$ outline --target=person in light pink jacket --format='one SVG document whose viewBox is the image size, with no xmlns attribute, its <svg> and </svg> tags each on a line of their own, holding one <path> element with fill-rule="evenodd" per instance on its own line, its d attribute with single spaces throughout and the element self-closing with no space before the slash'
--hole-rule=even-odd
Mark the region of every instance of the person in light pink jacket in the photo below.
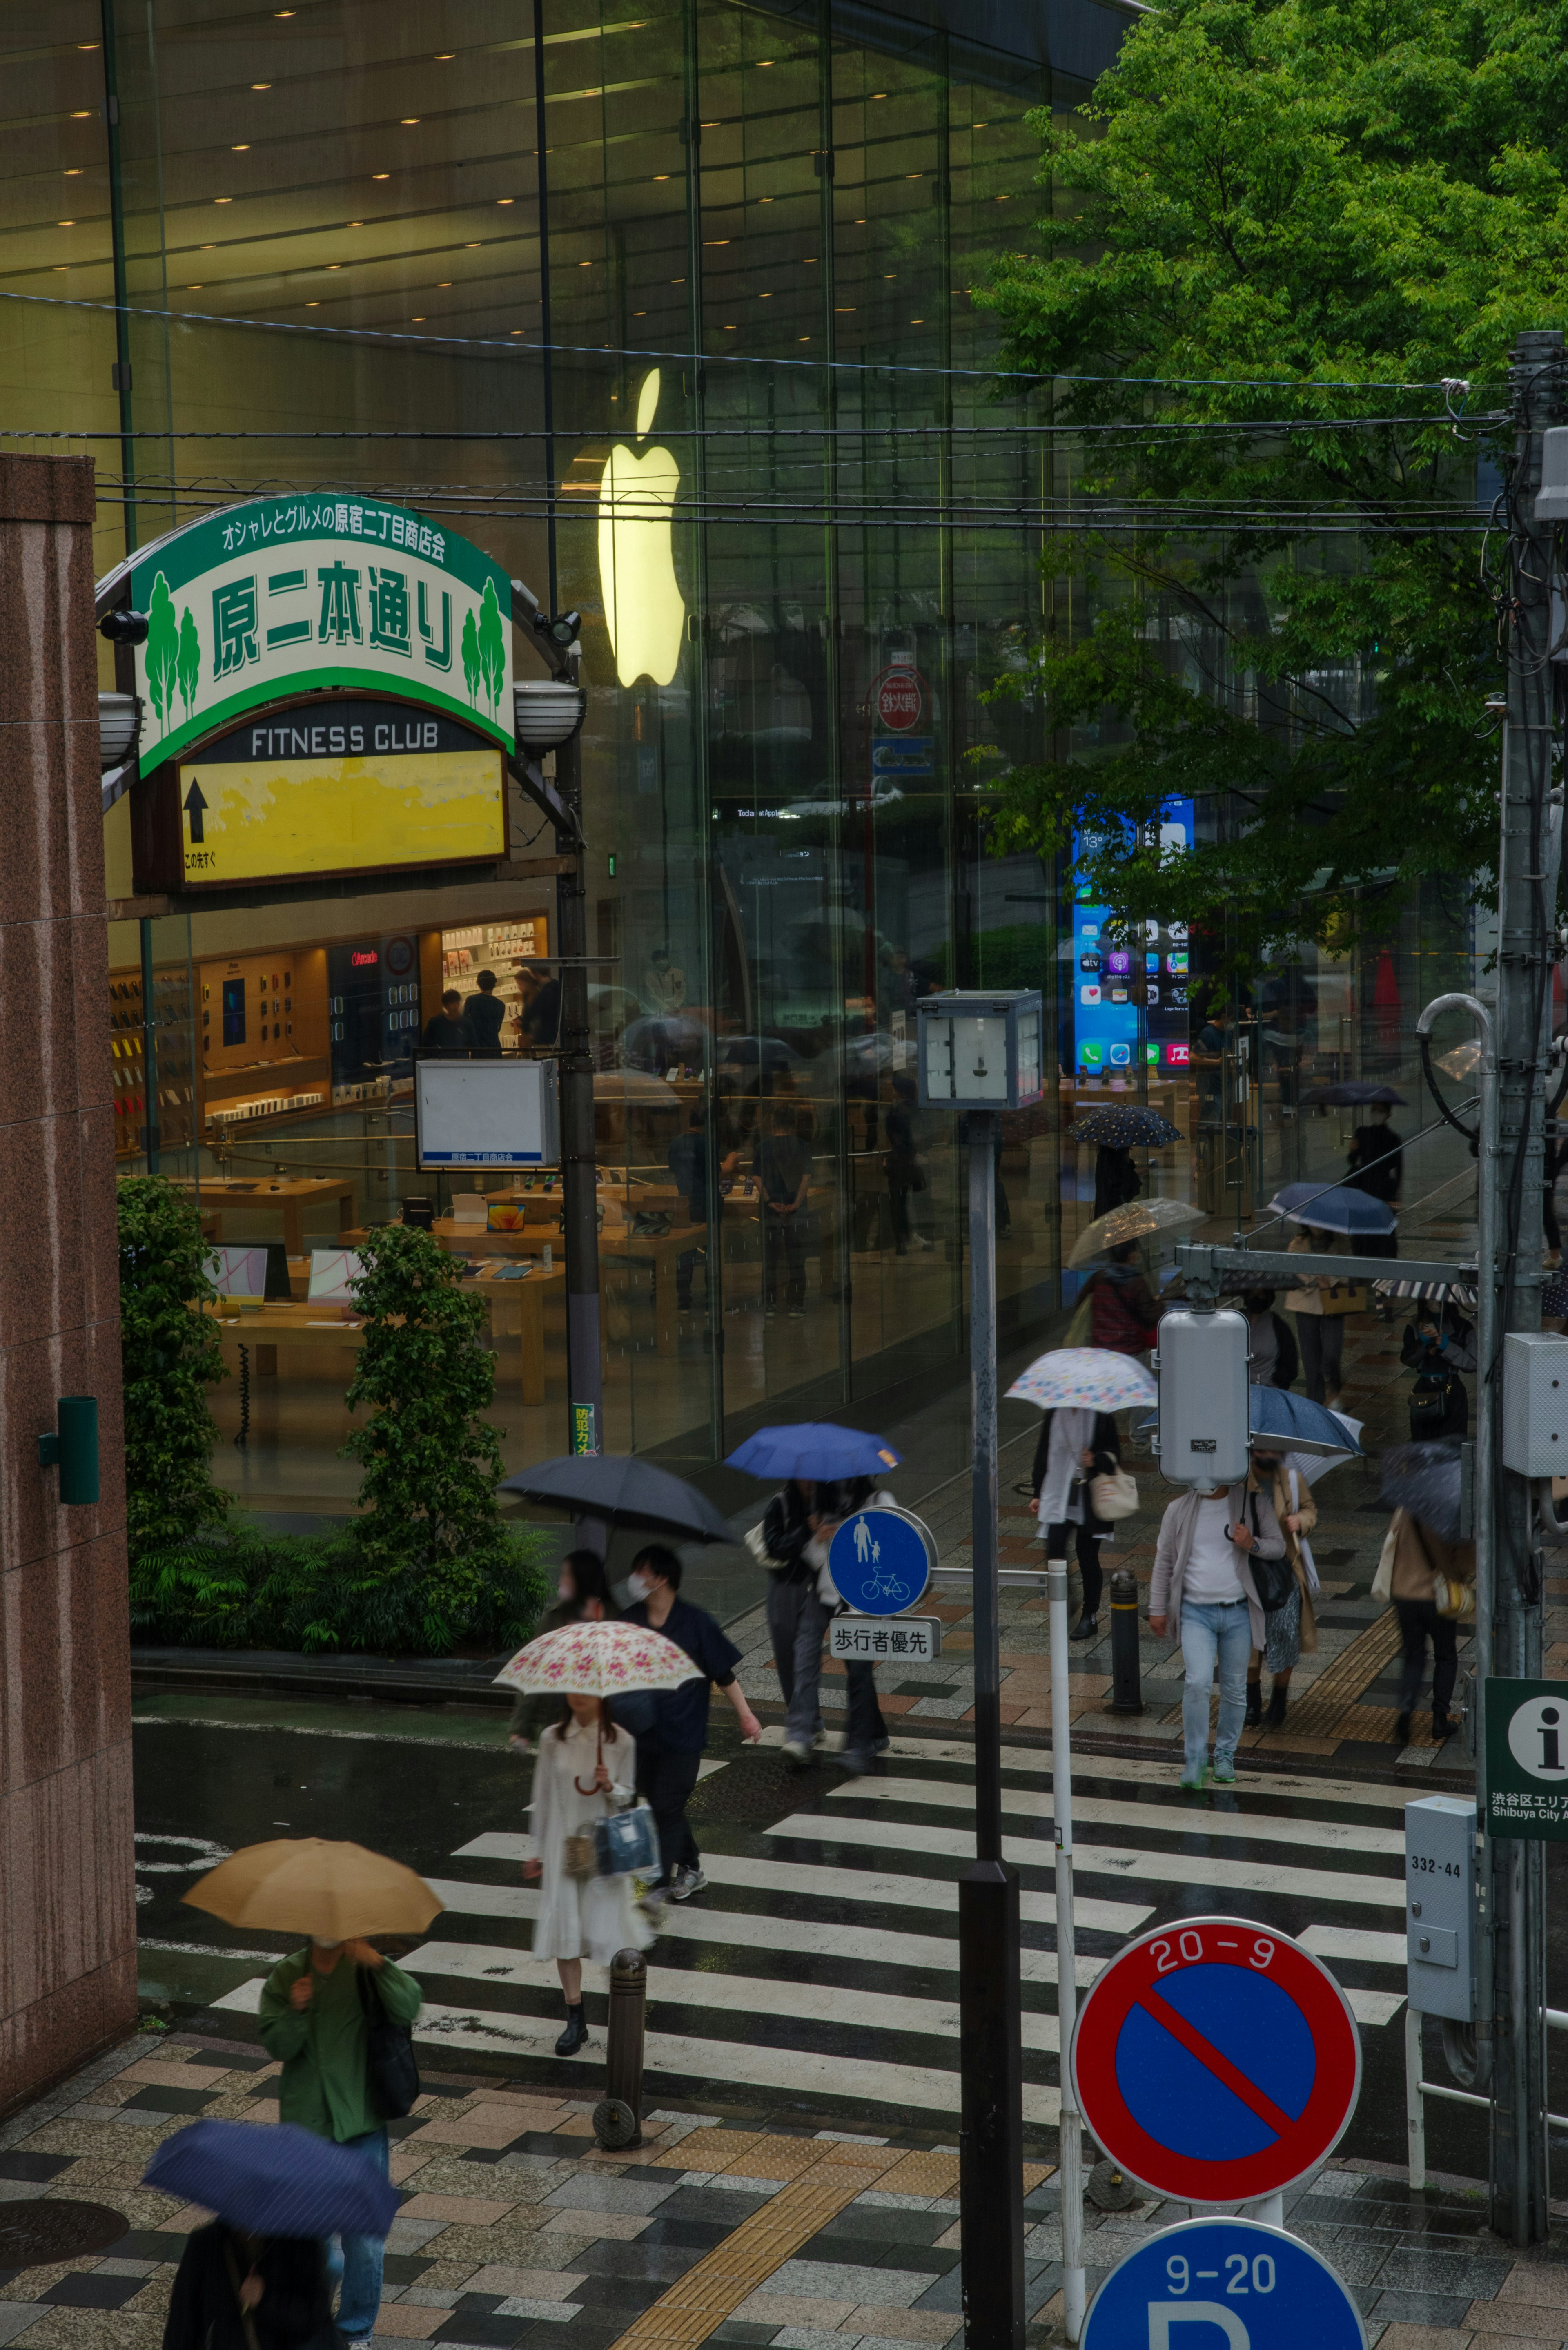
<svg viewBox="0 0 1568 2350">
<path fill-rule="evenodd" d="M 1235 1750 L 1245 1719 L 1247 1668 L 1252 1649 L 1265 1645 L 1265 1620 L 1251 1572 L 1251 1557 L 1283 1558 L 1287 1549 L 1270 1495 L 1249 1490 L 1245 1479 L 1232 1486 L 1187 1491 L 1168 1505 L 1158 1539 L 1151 1586 L 1149 1621 L 1155 1635 L 1180 1640 L 1184 1662 L 1182 1786 L 1202 1787 L 1208 1775 L 1210 1691 L 1219 1668 L 1220 1705 L 1211 1773 L 1216 1784 L 1233 1784 Z"/>
</svg>

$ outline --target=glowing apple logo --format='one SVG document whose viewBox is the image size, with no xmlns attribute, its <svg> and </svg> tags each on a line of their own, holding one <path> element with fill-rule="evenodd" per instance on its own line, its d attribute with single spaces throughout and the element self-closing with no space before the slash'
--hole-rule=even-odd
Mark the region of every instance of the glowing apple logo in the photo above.
<svg viewBox="0 0 1568 2350">
<path fill-rule="evenodd" d="M 663 686 L 675 678 L 685 626 L 685 607 L 677 583 L 673 561 L 673 505 L 681 482 L 678 463 L 670 450 L 653 446 L 640 458 L 621 442 L 613 447 L 600 484 L 598 558 L 605 613 L 620 682 L 628 686 L 644 675 Z M 641 443 L 651 427 L 659 398 L 660 376 L 656 369 L 644 380 L 638 400 L 637 439 Z"/>
</svg>

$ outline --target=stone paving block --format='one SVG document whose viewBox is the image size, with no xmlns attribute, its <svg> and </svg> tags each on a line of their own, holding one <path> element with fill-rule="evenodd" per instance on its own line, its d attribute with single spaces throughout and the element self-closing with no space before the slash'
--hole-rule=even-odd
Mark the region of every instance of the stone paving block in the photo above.
<svg viewBox="0 0 1568 2350">
<path fill-rule="evenodd" d="M 1524 2302 L 1561 2310 L 1568 2310 L 1568 2266 L 1547 2263 L 1521 2262 L 1511 2269 L 1498 2295 L 1499 2303 Z M 1563 2333 L 1568 2335 L 1568 2324 Z"/>
<path fill-rule="evenodd" d="M 495 2295 L 506 2298 L 526 2297 L 559 2302 L 571 2298 L 577 2286 L 585 2282 L 587 2272 L 569 2272 L 493 2262 L 480 2269 L 468 2281 L 465 2289 L 469 2293 Z"/>
<path fill-rule="evenodd" d="M 1478 2350 L 1482 2343 L 1490 2344 L 1499 2334 L 1560 2344 L 1568 2333 L 1568 2319 L 1561 2307 L 1513 2299 L 1474 2301 L 1458 2322 L 1475 2330 L 1478 2339 Z"/>
<path fill-rule="evenodd" d="M 570 2207 L 574 2210 L 649 2215 L 679 2191 L 676 2179 L 672 2178 L 668 2186 L 629 2181 L 615 2178 L 579 2175 L 549 2194 L 545 2199 L 556 2210 Z"/>
<path fill-rule="evenodd" d="M 402 2254 L 415 2253 L 442 2233 L 446 2223 L 439 2220 L 411 2220 L 400 2215 L 393 2222 L 386 2240 L 389 2250 Z"/>
<path fill-rule="evenodd" d="M 501 2302 L 494 2314 L 498 2318 L 532 2320 L 565 2324 L 577 2318 L 582 2305 L 575 2302 L 561 2302 L 535 2297 L 520 2296 Z"/>
<path fill-rule="evenodd" d="M 846 2334 L 859 2334 L 875 2341 L 945 2345 L 961 2326 L 961 2319 L 949 2313 L 867 2303 L 856 2307 L 840 2330 Z"/>
<path fill-rule="evenodd" d="M 434 2115 L 423 2122 L 416 2137 L 421 2144 L 445 2144 L 502 2151 L 532 2126 L 527 2116 L 512 2106 L 484 2104 L 467 2111 Z"/>
<path fill-rule="evenodd" d="M 850 2305 L 875 2300 L 895 2307 L 912 2307 L 932 2282 L 924 2272 L 795 2258 L 785 2261 L 770 2282 L 771 2288 L 787 2295 L 848 2296 Z"/>
<path fill-rule="evenodd" d="M 1359 2296 L 1368 2319 L 1449 2328 L 1470 2326 L 1471 2321 L 1465 2315 L 1468 2305 L 1461 2297 L 1415 2292 L 1380 2292 L 1366 2289 L 1361 2281 L 1355 2281 L 1360 2288 Z"/>
<path fill-rule="evenodd" d="M 442 2320 L 443 2311 L 416 2306 L 404 2300 L 394 2303 L 383 2302 L 377 2317 L 375 2334 L 377 2339 L 387 2336 L 421 2341 L 427 2340 Z"/>
<path fill-rule="evenodd" d="M 1473 2299 L 1494 2300 L 1512 2263 L 1505 2259 L 1491 2259 L 1468 2253 L 1449 2253 L 1423 2247 L 1390 2251 L 1376 2278 L 1382 2289 L 1469 2294 Z"/>
<path fill-rule="evenodd" d="M 736 2318 L 750 2324 L 782 2325 L 814 2325 L 820 2330 L 834 2330 L 857 2304 L 851 2300 L 773 2290 L 775 2280 L 771 2280 L 768 2285 L 748 2296 L 733 2312 Z"/>
<path fill-rule="evenodd" d="M 590 2210 L 579 2206 L 569 2204 L 552 2211 L 540 2232 L 549 2234 L 562 2231 L 593 2240 L 626 2241 L 637 2237 L 652 2224 L 650 2215 L 644 2213 Z"/>
<path fill-rule="evenodd" d="M 0 2345 L 9 2344 L 46 2314 L 46 2305 L 40 2303 L 0 2301 Z"/>
<path fill-rule="evenodd" d="M 430 2220 L 461 2222 L 487 2226 L 500 2220 L 514 2209 L 514 2201 L 420 2192 L 400 2207 L 400 2218 L 403 2222 Z"/>
</svg>

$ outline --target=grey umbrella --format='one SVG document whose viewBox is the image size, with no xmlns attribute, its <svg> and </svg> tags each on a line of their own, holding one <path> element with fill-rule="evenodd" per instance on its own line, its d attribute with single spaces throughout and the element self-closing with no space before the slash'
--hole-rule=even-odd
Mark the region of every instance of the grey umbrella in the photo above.
<svg viewBox="0 0 1568 2350">
<path fill-rule="evenodd" d="M 1433 1440 L 1392 1446 L 1383 1453 L 1380 1498 L 1392 1508 L 1403 1508 L 1442 1539 L 1451 1541 L 1459 1539 L 1460 1512 L 1460 1465 L 1459 1443 L 1449 1440 Z"/>
<path fill-rule="evenodd" d="M 687 1541 L 732 1543 L 736 1539 L 723 1518 L 698 1490 L 675 1474 L 633 1456 L 563 1456 L 538 1463 L 504 1481 L 499 1490 L 587 1516 L 667 1534 Z"/>
</svg>

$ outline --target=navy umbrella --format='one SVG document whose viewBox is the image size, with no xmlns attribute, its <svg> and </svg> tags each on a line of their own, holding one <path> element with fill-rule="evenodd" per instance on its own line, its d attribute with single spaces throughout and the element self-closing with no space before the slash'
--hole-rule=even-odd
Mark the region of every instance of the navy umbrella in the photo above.
<svg viewBox="0 0 1568 2350">
<path fill-rule="evenodd" d="M 1065 1131 L 1064 1139 L 1076 1144 L 1114 1148 L 1157 1147 L 1181 1139 L 1179 1129 L 1161 1115 L 1144 1107 L 1111 1105 L 1093 1107 L 1081 1113 Z"/>
<path fill-rule="evenodd" d="M 736 1539 L 723 1518 L 698 1490 L 682 1479 L 641 1459 L 627 1456 L 572 1455 L 544 1461 L 504 1481 L 499 1490 L 587 1516 L 667 1534 L 683 1541 L 732 1543 Z"/>
<path fill-rule="evenodd" d="M 761 1479 L 789 1478 L 825 1482 L 877 1474 L 898 1466 L 901 1457 L 877 1435 L 829 1423 L 794 1423 L 758 1430 L 729 1457 L 725 1464 Z"/>
<path fill-rule="evenodd" d="M 262 2236 L 317 2237 L 342 2233 L 385 2237 L 398 2209 L 398 2192 L 368 2158 L 295 2124 L 264 2125 L 202 2118 L 160 2144 L 142 2182 L 213 2212 L 234 2226 Z"/>
<path fill-rule="evenodd" d="M 1392 1508 L 1405 1509 L 1440 1538 L 1452 1541 L 1459 1538 L 1460 1509 L 1460 1469 L 1459 1442 L 1453 1440 L 1431 1440 L 1390 1447 L 1383 1453 L 1380 1498 Z"/>
<path fill-rule="evenodd" d="M 1325 1188 L 1308 1180 L 1283 1186 L 1268 1203 L 1270 1212 L 1283 1215 L 1287 1220 L 1327 1232 L 1347 1234 L 1386 1234 L 1397 1229 L 1397 1219 L 1386 1203 L 1347 1184 Z"/>
<path fill-rule="evenodd" d="M 1361 1448 L 1349 1434 L 1345 1421 L 1326 1408 L 1292 1391 L 1269 1386 L 1253 1386 L 1249 1388 L 1249 1423 L 1256 1451 L 1260 1438 L 1276 1442 L 1281 1450 L 1317 1454 L 1358 1455 Z"/>
<path fill-rule="evenodd" d="M 1391 1107 L 1407 1107 L 1406 1098 L 1387 1085 L 1361 1080 L 1343 1080 L 1311 1089 L 1301 1097 L 1301 1107 L 1386 1105 Z"/>
</svg>

